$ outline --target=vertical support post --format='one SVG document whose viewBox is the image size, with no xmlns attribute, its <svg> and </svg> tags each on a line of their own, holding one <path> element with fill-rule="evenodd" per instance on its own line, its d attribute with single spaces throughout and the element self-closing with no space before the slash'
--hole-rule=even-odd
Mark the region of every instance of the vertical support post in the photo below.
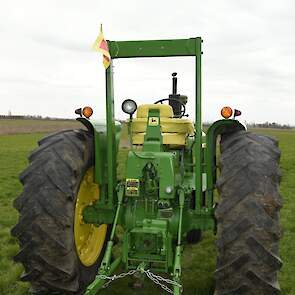
<svg viewBox="0 0 295 295">
<path fill-rule="evenodd" d="M 196 38 L 196 54 L 195 63 L 196 71 L 195 75 L 196 81 L 196 88 L 195 95 L 196 93 L 195 118 L 195 129 L 196 131 L 194 148 L 195 146 L 195 179 L 196 191 L 195 198 L 196 209 L 201 209 L 202 180 L 202 119 L 201 115 L 202 113 L 201 106 L 202 108 L 201 101 L 201 55 L 202 53 L 201 48 L 201 44 L 202 40 Z"/>
<path fill-rule="evenodd" d="M 180 295 L 182 287 L 180 283 L 181 279 L 181 255 L 182 251 L 181 240 L 182 237 L 183 211 L 185 199 L 185 194 L 182 188 L 179 191 L 179 215 L 178 234 L 177 245 L 175 251 L 174 268 L 173 273 L 173 277 L 174 281 L 178 283 L 177 285 L 174 285 L 173 291 L 173 295 Z"/>
<path fill-rule="evenodd" d="M 107 199 L 106 197 L 108 207 L 113 208 L 114 200 L 114 190 L 116 183 L 116 151 L 115 130 L 114 107 L 114 98 L 113 75 L 113 71 L 112 60 L 109 67 L 106 70 L 106 108 L 107 142 L 107 178 L 108 188 Z"/>
</svg>

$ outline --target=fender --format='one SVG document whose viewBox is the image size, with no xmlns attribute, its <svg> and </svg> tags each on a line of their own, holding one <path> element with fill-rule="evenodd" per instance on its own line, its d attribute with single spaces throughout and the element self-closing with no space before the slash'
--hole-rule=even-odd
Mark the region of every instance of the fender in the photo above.
<svg viewBox="0 0 295 295">
<path fill-rule="evenodd" d="M 107 131 L 106 122 L 100 122 L 91 120 L 91 121 L 85 118 L 80 117 L 76 119 L 76 120 L 83 124 L 87 129 L 94 137 L 94 154 L 95 158 L 94 165 L 95 176 L 94 182 L 100 185 L 104 185 L 107 184 L 107 171 L 106 167 L 107 163 L 106 156 L 108 151 L 107 148 L 107 139 L 106 135 Z M 121 131 L 121 123 L 115 123 L 115 129 L 116 135 L 115 133 L 116 143 L 116 153 L 118 149 Z"/>
<path fill-rule="evenodd" d="M 206 197 L 206 205 L 213 206 L 213 190 L 214 190 L 217 177 L 216 174 L 216 152 L 217 136 L 227 133 L 235 132 L 241 130 L 246 130 L 246 127 L 237 120 L 229 119 L 223 119 L 215 122 L 210 126 L 207 132 L 206 138 L 205 159 L 205 168 L 207 184 Z"/>
</svg>

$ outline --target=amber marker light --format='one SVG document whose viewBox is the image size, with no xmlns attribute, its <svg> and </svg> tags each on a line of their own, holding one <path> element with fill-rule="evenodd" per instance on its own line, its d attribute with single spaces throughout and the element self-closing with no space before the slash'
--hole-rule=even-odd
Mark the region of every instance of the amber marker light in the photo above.
<svg viewBox="0 0 295 295">
<path fill-rule="evenodd" d="M 231 117 L 233 113 L 232 109 L 230 107 L 226 106 L 221 109 L 221 114 L 223 118 L 227 119 Z"/>
<path fill-rule="evenodd" d="M 85 107 L 84 107 L 82 111 L 83 115 L 87 118 L 90 118 L 91 117 L 93 113 L 93 109 L 91 107 L 87 106 Z"/>
</svg>

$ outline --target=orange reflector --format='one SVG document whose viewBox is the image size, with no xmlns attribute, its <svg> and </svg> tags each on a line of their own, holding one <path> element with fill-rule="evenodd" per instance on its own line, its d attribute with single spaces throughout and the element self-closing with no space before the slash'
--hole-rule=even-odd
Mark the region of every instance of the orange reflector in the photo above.
<svg viewBox="0 0 295 295">
<path fill-rule="evenodd" d="M 226 106 L 221 109 L 221 113 L 222 117 L 224 117 L 226 119 L 230 118 L 232 116 L 233 112 L 231 108 L 227 106 Z"/>
<path fill-rule="evenodd" d="M 84 107 L 82 112 L 85 117 L 88 118 L 93 114 L 93 109 L 91 107 L 87 106 L 85 107 Z"/>
</svg>

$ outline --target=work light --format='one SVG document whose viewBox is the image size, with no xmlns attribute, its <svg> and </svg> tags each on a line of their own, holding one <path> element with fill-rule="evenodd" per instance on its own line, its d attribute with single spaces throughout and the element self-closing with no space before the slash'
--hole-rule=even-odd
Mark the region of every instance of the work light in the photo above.
<svg viewBox="0 0 295 295">
<path fill-rule="evenodd" d="M 127 100 L 124 100 L 122 104 L 122 108 L 123 112 L 124 112 L 130 115 L 131 117 L 134 114 L 137 109 L 137 105 L 135 101 L 130 99 L 125 99 Z"/>
</svg>

